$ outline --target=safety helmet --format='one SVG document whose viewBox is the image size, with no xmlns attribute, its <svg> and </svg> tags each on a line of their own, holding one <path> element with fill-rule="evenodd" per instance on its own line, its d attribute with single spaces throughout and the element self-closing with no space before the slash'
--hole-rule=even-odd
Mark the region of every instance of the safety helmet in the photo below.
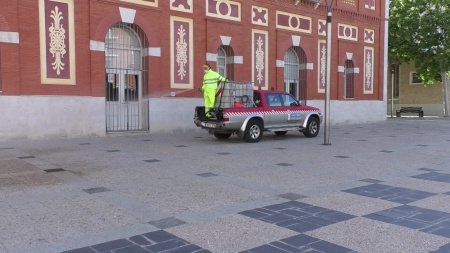
<svg viewBox="0 0 450 253">
<path fill-rule="evenodd" d="M 204 66 L 203 64 L 203 70 L 206 71 L 212 68 L 210 66 L 209 64 L 205 64 Z"/>
</svg>

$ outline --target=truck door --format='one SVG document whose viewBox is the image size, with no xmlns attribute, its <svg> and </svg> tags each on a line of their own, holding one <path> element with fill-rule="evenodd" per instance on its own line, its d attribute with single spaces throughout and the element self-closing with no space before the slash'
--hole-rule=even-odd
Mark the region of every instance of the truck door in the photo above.
<svg viewBox="0 0 450 253">
<path fill-rule="evenodd" d="M 266 102 L 268 107 L 268 111 L 266 113 L 267 119 L 265 122 L 265 126 L 268 127 L 280 127 L 286 124 L 287 116 L 287 109 L 283 104 L 282 97 L 281 99 L 281 94 L 273 93 L 266 93 L 265 96 Z"/>
<path fill-rule="evenodd" d="M 288 94 L 282 94 L 281 96 L 285 105 L 287 109 L 287 113 L 286 114 L 287 118 L 286 119 L 287 124 L 291 126 L 294 125 L 299 125 L 302 123 L 305 116 L 300 110 L 301 110 L 301 105 L 292 95 Z"/>
</svg>

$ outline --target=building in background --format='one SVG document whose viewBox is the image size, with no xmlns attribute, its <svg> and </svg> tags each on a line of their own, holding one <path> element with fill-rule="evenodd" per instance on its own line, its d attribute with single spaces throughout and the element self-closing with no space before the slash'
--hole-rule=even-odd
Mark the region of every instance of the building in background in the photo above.
<svg viewBox="0 0 450 253">
<path fill-rule="evenodd" d="M 252 81 L 255 89 L 286 90 L 308 105 L 324 108 L 326 67 L 326 6 L 322 2 L 318 9 L 313 9 L 315 0 L 251 1 L 243 0 L 0 0 L 0 139 L 56 137 L 101 136 L 109 132 L 142 131 L 153 133 L 185 131 L 196 128 L 192 121 L 194 107 L 203 103 L 197 88 L 201 87 L 203 78 L 202 65 L 208 63 L 221 74 L 234 81 Z M 386 36 L 388 8 L 386 0 L 335 0 L 333 6 L 331 61 L 331 124 L 372 122 L 386 120 Z"/>
<path fill-rule="evenodd" d="M 390 117 L 391 115 L 391 108 L 392 106 L 391 99 L 393 96 L 393 117 L 396 117 L 396 110 L 398 110 L 402 107 L 422 107 L 425 116 L 444 117 L 444 96 L 442 83 L 437 83 L 425 86 L 416 74 L 414 65 L 405 63 L 400 65 L 395 65 L 395 69 L 394 76 L 392 76 L 392 65 L 388 67 L 391 74 L 388 78 L 387 95 L 387 112 Z M 392 80 L 394 80 L 394 92 L 391 94 Z M 402 116 L 418 116 L 417 112 L 416 114 L 405 114 Z"/>
</svg>

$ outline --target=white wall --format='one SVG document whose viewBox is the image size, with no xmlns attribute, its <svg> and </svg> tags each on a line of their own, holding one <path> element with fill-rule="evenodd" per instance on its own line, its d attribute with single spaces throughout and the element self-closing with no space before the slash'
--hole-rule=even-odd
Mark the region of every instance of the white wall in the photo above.
<svg viewBox="0 0 450 253">
<path fill-rule="evenodd" d="M 203 98 L 185 98 L 167 97 L 165 98 L 151 98 L 149 103 L 150 125 L 150 133 L 161 133 L 184 132 L 198 129 L 194 123 L 194 117 L 195 107 L 204 105 Z"/>
<path fill-rule="evenodd" d="M 106 136 L 105 113 L 105 98 L 62 96 L 0 96 L 0 140 L 50 138 L 66 138 L 96 136 Z M 189 98 L 167 97 L 165 98 L 151 98 L 149 104 L 149 111 L 150 133 L 167 133 L 195 131 L 201 132 L 205 130 L 196 127 L 193 121 L 195 107 L 203 105 L 203 98 Z M 386 120 L 386 102 L 380 101 L 330 101 L 330 124 L 345 124 L 377 122 Z M 320 108 L 324 116 L 324 101 L 308 101 L 308 105 Z"/>
<path fill-rule="evenodd" d="M 88 136 L 105 136 L 105 98 L 64 96 L 0 96 L 0 140 L 25 139 L 52 138 L 60 138 Z"/>
<path fill-rule="evenodd" d="M 374 122 L 378 122 L 386 120 L 386 101 L 348 101 L 330 101 L 330 124 L 361 124 Z M 322 116 L 325 116 L 324 107 L 325 109 L 325 101 L 308 101 L 308 105 L 316 107 L 321 109 Z"/>
</svg>

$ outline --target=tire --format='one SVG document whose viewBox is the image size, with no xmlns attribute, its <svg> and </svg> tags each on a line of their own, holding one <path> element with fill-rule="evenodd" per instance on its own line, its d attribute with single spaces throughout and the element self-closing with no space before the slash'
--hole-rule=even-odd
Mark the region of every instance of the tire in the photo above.
<svg viewBox="0 0 450 253">
<path fill-rule="evenodd" d="M 281 136 L 286 134 L 288 132 L 286 131 L 274 131 L 275 134 Z"/>
<path fill-rule="evenodd" d="M 307 125 L 303 132 L 304 135 L 309 138 L 315 137 L 318 135 L 320 128 L 320 124 L 318 119 L 314 117 L 310 117 L 308 121 Z"/>
<path fill-rule="evenodd" d="M 217 139 L 229 139 L 232 134 L 233 133 L 219 133 L 215 132 L 214 135 Z"/>
<path fill-rule="evenodd" d="M 247 125 L 244 134 L 244 138 L 243 136 L 244 141 L 251 143 L 259 142 L 262 139 L 263 135 L 263 125 L 261 121 L 260 120 L 252 119 L 247 123 Z"/>
</svg>

